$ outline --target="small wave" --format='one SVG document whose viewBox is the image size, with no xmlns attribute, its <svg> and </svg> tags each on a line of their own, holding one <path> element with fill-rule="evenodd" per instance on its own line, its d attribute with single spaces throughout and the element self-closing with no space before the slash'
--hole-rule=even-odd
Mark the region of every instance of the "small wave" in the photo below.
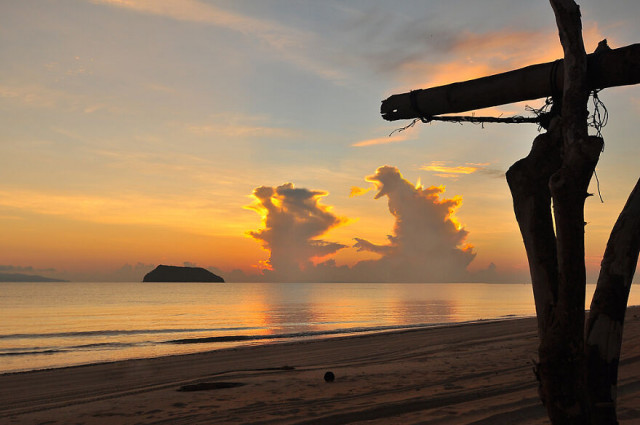
<svg viewBox="0 0 640 425">
<path fill-rule="evenodd" d="M 64 352 L 68 350 L 52 349 L 45 349 L 43 350 L 38 350 L 16 351 L 12 351 L 0 353 L 0 357 L 17 356 L 35 355 L 42 354 L 54 354 Z"/>
<path fill-rule="evenodd" d="M 107 342 L 105 343 L 93 343 L 73 346 L 69 349 L 79 350 L 102 349 L 109 349 L 126 348 L 134 346 L 144 345 L 145 344 L 140 342 L 132 343 Z"/>
<path fill-rule="evenodd" d="M 411 325 L 393 325 L 373 327 L 364 327 L 348 328 L 319 331 L 314 331 L 274 334 L 246 335 L 233 335 L 206 337 L 178 339 L 166 341 L 166 343 L 173 344 L 199 344 L 206 343 L 229 342 L 251 341 L 264 340 L 274 340 L 336 335 L 367 333 L 383 331 L 442 326 L 444 324 L 415 324 Z"/>
<path fill-rule="evenodd" d="M 0 357 L 37 355 L 44 354 L 48 354 L 65 353 L 81 351 L 112 350 L 154 344 L 150 342 L 120 343 L 121 342 L 106 342 L 104 343 L 94 343 L 71 346 L 57 347 L 40 347 L 18 348 L 5 348 L 0 350 Z"/>
<path fill-rule="evenodd" d="M 20 333 L 0 335 L 0 340 L 15 339 L 26 339 L 57 338 L 107 336 L 136 335 L 142 335 L 176 333 L 205 332 L 218 332 L 241 331 L 246 331 L 266 329 L 262 327 L 227 327 L 223 328 L 191 328 L 173 329 L 169 328 L 163 329 L 146 329 L 124 330 L 107 330 L 85 331 L 50 333 Z"/>
</svg>

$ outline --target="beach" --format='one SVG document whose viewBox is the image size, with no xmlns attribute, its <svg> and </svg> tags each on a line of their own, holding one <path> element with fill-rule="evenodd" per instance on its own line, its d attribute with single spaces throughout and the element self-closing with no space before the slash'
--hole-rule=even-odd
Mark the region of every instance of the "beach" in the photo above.
<svg viewBox="0 0 640 425">
<path fill-rule="evenodd" d="M 534 317 L 388 332 L 365 335 L 307 340 L 221 350 L 204 353 L 124 361 L 0 375 L 0 424 L 343 424 L 347 423 L 392 424 L 546 424 L 546 414 L 538 399 L 533 364 L 537 356 L 536 323 Z M 619 382 L 619 415 L 622 424 L 639 423 L 640 414 L 640 308 L 628 309 L 624 333 Z M 325 374 L 329 370 L 335 375 L 334 382 L 325 382 Z"/>
</svg>

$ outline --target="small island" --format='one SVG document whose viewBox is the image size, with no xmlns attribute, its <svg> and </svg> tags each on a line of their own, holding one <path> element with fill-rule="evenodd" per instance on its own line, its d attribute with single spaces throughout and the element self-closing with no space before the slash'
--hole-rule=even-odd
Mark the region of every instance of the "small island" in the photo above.
<svg viewBox="0 0 640 425">
<path fill-rule="evenodd" d="M 142 282 L 215 282 L 224 283 L 224 279 L 221 277 L 201 267 L 183 267 L 177 266 L 159 265 L 153 270 L 145 275 Z"/>
</svg>

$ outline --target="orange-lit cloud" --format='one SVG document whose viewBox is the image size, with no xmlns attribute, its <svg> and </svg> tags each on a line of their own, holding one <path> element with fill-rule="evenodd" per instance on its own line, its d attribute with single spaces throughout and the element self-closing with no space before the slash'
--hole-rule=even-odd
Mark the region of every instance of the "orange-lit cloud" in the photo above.
<svg viewBox="0 0 640 425">
<path fill-rule="evenodd" d="M 349 197 L 351 197 L 360 196 L 365 194 L 371 190 L 373 189 L 371 188 L 361 188 L 356 186 L 352 186 L 350 192 Z"/>
<path fill-rule="evenodd" d="M 353 143 L 351 146 L 356 147 L 361 147 L 377 145 L 393 143 L 401 142 L 407 140 L 406 136 L 402 134 L 393 136 L 376 138 L 363 140 L 358 142 Z"/>
<path fill-rule="evenodd" d="M 406 85 L 414 89 L 431 87 L 469 80 L 507 71 L 538 63 L 549 62 L 563 57 L 562 47 L 555 32 L 525 31 L 506 29 L 484 33 L 474 33 L 468 32 L 461 35 L 452 43 L 446 55 L 439 61 L 412 58 L 401 65 L 400 70 Z M 605 38 L 595 23 L 584 27 L 583 36 L 588 51 L 593 51 L 599 41 Z"/>
<path fill-rule="evenodd" d="M 434 175 L 439 177 L 456 180 L 462 176 L 477 173 L 500 177 L 504 176 L 504 172 L 488 167 L 490 163 L 465 163 L 461 165 L 452 165 L 448 162 L 444 161 L 433 161 L 428 164 L 421 166 L 420 169 L 434 173 Z"/>
<path fill-rule="evenodd" d="M 431 171 L 447 175 L 468 174 L 472 174 L 488 165 L 487 163 L 479 164 L 471 163 L 467 163 L 464 165 L 451 166 L 447 165 L 444 161 L 433 161 L 429 164 L 419 168 L 426 171 Z"/>
<path fill-rule="evenodd" d="M 392 235 L 388 236 L 389 243 L 385 245 L 378 245 L 356 237 L 356 247 L 361 250 L 375 252 L 381 255 L 380 260 L 366 261 L 357 264 L 354 269 L 361 273 L 371 270 L 371 278 L 375 275 L 397 281 L 456 281 L 469 279 L 467 267 L 475 256 L 473 248 L 466 240 L 468 234 L 454 214 L 462 203 L 462 197 L 457 196 L 450 199 L 439 198 L 444 192 L 444 186 L 423 188 L 420 184 L 415 186 L 402 177 L 398 169 L 390 166 L 384 166 L 377 169 L 375 174 L 365 179 L 375 184 L 378 190 L 375 199 L 387 196 L 390 213 L 396 218 Z"/>
<path fill-rule="evenodd" d="M 262 186 L 255 189 L 253 195 L 255 202 L 246 208 L 254 210 L 261 215 L 263 222 L 263 229 L 249 232 L 249 235 L 261 243 L 270 253 L 269 259 L 264 263 L 265 273 L 274 279 L 284 281 L 306 280 L 309 276 L 304 274 L 313 268 L 315 260 L 334 253 L 346 246 L 338 243 L 318 239 L 333 228 L 345 223 L 345 219 L 334 214 L 330 207 L 320 203 L 321 198 L 329 194 L 327 192 L 294 187 L 290 182 L 277 187 Z"/>
<path fill-rule="evenodd" d="M 394 218 L 392 234 L 387 236 L 388 244 L 377 244 L 361 238 L 356 238 L 355 248 L 364 253 L 372 253 L 380 256 L 375 260 L 369 255 L 352 267 L 336 265 L 335 260 L 331 258 L 323 262 L 316 261 L 321 257 L 336 253 L 343 245 L 316 239 L 345 221 L 317 202 L 326 192 L 295 189 L 291 183 L 276 187 L 260 187 L 254 190 L 255 203 L 250 208 L 262 215 L 264 229 L 249 233 L 271 253 L 263 271 L 265 278 L 288 281 L 401 282 L 430 282 L 467 281 L 471 278 L 467 267 L 474 257 L 473 247 L 466 241 L 468 233 L 454 214 L 462 203 L 462 197 L 440 198 L 445 190 L 444 186 L 423 188 L 420 182 L 415 186 L 402 177 L 398 168 L 386 166 L 377 169 L 375 174 L 366 178 L 367 182 L 373 183 L 378 190 L 375 199 L 387 196 L 389 211 Z M 352 193 L 362 194 L 366 190 L 352 187 Z"/>
</svg>

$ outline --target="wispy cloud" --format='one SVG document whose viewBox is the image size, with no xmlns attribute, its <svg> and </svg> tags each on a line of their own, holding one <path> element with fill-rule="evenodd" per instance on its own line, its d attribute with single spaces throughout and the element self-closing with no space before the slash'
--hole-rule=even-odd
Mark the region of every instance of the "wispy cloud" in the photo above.
<svg viewBox="0 0 640 425">
<path fill-rule="evenodd" d="M 443 161 L 431 161 L 430 163 L 420 167 L 421 170 L 432 172 L 437 176 L 444 178 L 457 179 L 463 175 L 468 175 L 476 173 L 488 174 L 490 175 L 501 176 L 505 173 L 489 167 L 490 163 L 475 163 L 453 164 L 451 162 Z"/>
<path fill-rule="evenodd" d="M 177 228 L 200 234 L 212 233 L 212 222 L 223 213 L 212 199 L 193 199 L 187 196 L 155 197 L 141 195 L 138 193 L 107 196 L 67 193 L 56 193 L 32 190 L 0 189 L 0 206 L 34 214 L 61 216 L 70 219 L 96 223 L 148 225 Z"/>
<path fill-rule="evenodd" d="M 433 161 L 429 164 L 419 168 L 426 171 L 431 171 L 439 173 L 452 174 L 471 174 L 485 167 L 487 163 L 480 164 L 472 163 L 466 163 L 463 165 L 456 165 L 452 166 L 443 161 Z"/>
<path fill-rule="evenodd" d="M 22 105 L 32 107 L 50 108 L 77 103 L 78 99 L 67 93 L 57 90 L 50 89 L 43 86 L 37 86 L 32 84 L 28 85 L 10 85 L 4 84 L 0 86 L 0 99 Z"/>
<path fill-rule="evenodd" d="M 315 38 L 312 33 L 280 24 L 266 19 L 261 19 L 223 9 L 214 5 L 195 0 L 87 0 L 97 4 L 101 4 L 128 9 L 136 12 L 164 17 L 176 20 L 205 24 L 227 29 L 259 40 L 261 44 L 265 45 L 277 52 L 277 57 L 302 69 L 326 79 L 339 82 L 345 78 L 339 71 L 314 58 L 309 52 L 317 51 L 317 46 L 314 42 Z"/>
<path fill-rule="evenodd" d="M 527 31 L 507 29 L 503 30 L 481 33 L 465 32 L 448 41 L 448 50 L 440 53 L 435 61 L 433 57 L 415 55 L 398 64 L 396 68 L 404 84 L 413 88 L 430 87 L 468 80 L 511 70 L 538 63 L 550 62 L 563 56 L 562 48 L 555 32 Z M 593 50 L 601 39 L 605 38 L 595 23 L 584 28 L 583 34 L 586 48 Z"/>
<path fill-rule="evenodd" d="M 368 139 L 356 142 L 350 146 L 357 147 L 362 147 L 378 145 L 393 143 L 401 142 L 407 140 L 407 137 L 401 134 L 393 136 L 383 137 Z"/>
<path fill-rule="evenodd" d="M 160 16 L 171 19 L 213 25 L 249 35 L 255 36 L 275 47 L 284 48 L 296 45 L 304 34 L 270 21 L 258 19 L 225 10 L 216 6 L 196 0 L 164 0 L 160 1 L 152 0 L 88 0 L 96 4 L 103 4 L 127 9 L 141 13 Z"/>
<path fill-rule="evenodd" d="M 198 136 L 217 136 L 231 138 L 258 137 L 263 138 L 267 137 L 272 138 L 288 138 L 295 137 L 299 133 L 295 130 L 283 127 L 272 126 L 265 124 L 270 121 L 267 117 L 261 116 L 248 116 L 236 114 L 224 114 L 212 116 L 207 122 L 197 124 L 186 124 L 187 131 Z"/>
<path fill-rule="evenodd" d="M 4 265 L 0 265 L 0 272 L 12 272 L 25 273 L 44 272 L 53 272 L 56 270 L 52 268 L 35 268 L 32 266 L 24 266 Z"/>
<path fill-rule="evenodd" d="M 9 103 L 15 107 L 24 107 L 36 109 L 53 109 L 65 111 L 81 112 L 87 114 L 92 114 L 98 112 L 119 115 L 130 113 L 125 106 L 112 103 L 108 100 L 98 101 L 94 97 L 84 94 L 75 93 L 70 91 L 64 91 L 33 83 L 25 84 L 17 84 L 0 84 L 0 101 Z"/>
</svg>

